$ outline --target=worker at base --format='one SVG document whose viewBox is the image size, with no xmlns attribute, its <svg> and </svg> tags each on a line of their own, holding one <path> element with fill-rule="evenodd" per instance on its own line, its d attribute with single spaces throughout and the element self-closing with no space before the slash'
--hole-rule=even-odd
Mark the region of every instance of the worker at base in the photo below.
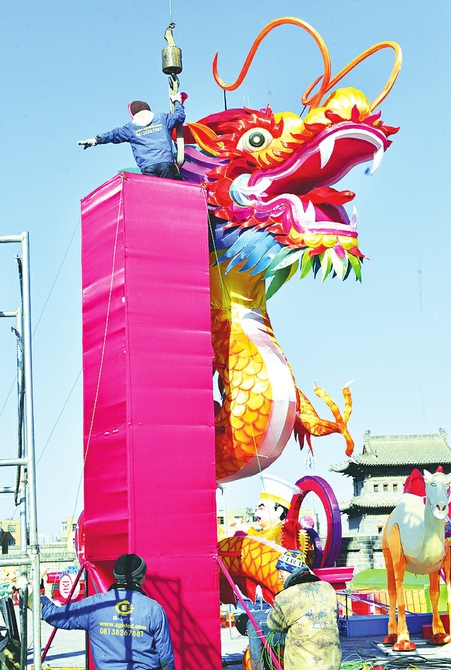
<svg viewBox="0 0 451 670">
<path fill-rule="evenodd" d="M 141 588 L 145 580 L 146 564 L 142 558 L 134 554 L 124 554 L 116 560 L 113 574 L 116 581 L 106 593 L 90 596 L 80 601 L 58 607 L 45 596 L 41 596 L 42 618 L 49 624 L 57 628 L 86 630 L 89 634 L 93 658 L 96 670 L 128 670 L 132 667 L 136 670 L 175 670 L 173 647 L 167 617 L 163 608 L 158 602 L 148 597 Z"/>
<path fill-rule="evenodd" d="M 339 670 L 342 656 L 339 638 L 338 621 L 338 607 L 337 596 L 331 584 L 320 580 L 306 565 L 301 552 L 294 550 L 287 550 L 277 561 L 276 568 L 285 587 L 275 597 L 274 606 L 267 618 L 268 629 L 286 634 L 284 657 L 284 670 Z"/>
<path fill-rule="evenodd" d="M 174 146 L 171 134 L 171 130 L 185 121 L 185 110 L 182 104 L 182 99 L 187 97 L 186 94 L 179 93 L 169 97 L 174 105 L 174 113 L 166 113 L 152 112 L 147 102 L 135 101 L 129 104 L 129 111 L 132 121 L 120 127 L 87 140 L 78 141 L 78 145 L 82 146 L 86 149 L 100 144 L 129 142 L 136 162 L 142 173 L 165 178 L 178 178 L 179 174 L 176 167 L 174 157 Z"/>
</svg>

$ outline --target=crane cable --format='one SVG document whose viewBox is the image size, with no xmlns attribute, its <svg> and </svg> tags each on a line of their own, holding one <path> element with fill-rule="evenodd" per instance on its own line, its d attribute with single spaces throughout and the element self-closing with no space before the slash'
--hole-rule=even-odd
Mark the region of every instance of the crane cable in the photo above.
<svg viewBox="0 0 451 670">
<path fill-rule="evenodd" d="M 176 46 L 174 40 L 172 32 L 176 25 L 171 21 L 164 33 L 164 38 L 167 42 L 168 46 L 162 50 L 162 69 L 163 73 L 168 75 L 169 95 L 170 97 L 179 93 L 179 80 L 177 75 L 182 72 L 182 54 L 181 49 Z M 182 124 L 176 124 L 176 131 L 177 156 L 176 163 L 179 168 L 183 165 L 185 158 L 184 141 L 183 128 Z M 174 104 L 171 99 L 170 108 L 172 113 L 174 110 Z"/>
</svg>

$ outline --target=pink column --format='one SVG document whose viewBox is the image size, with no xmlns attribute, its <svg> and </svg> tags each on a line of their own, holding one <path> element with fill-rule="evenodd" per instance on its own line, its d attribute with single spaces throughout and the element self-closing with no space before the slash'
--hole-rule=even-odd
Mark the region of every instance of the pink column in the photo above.
<svg viewBox="0 0 451 670">
<path fill-rule="evenodd" d="M 200 186 L 126 172 L 113 178 L 82 200 L 83 331 L 86 560 L 92 564 L 103 586 L 112 581 L 112 563 L 120 553 L 134 552 L 143 556 L 149 566 L 145 590 L 163 605 L 169 617 L 179 669 L 221 668 L 218 571 L 214 558 L 217 544 L 216 525 L 211 333 L 210 328 L 207 209 L 204 194 Z"/>
</svg>

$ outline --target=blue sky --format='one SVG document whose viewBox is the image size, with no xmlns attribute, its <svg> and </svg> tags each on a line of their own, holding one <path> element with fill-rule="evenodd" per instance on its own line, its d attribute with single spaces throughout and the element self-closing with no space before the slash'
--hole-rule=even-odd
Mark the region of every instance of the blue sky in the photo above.
<svg viewBox="0 0 451 670">
<path fill-rule="evenodd" d="M 281 16 L 301 17 L 320 32 L 330 51 L 334 74 L 366 48 L 380 41 L 396 40 L 403 49 L 403 68 L 394 89 L 381 106 L 384 122 L 401 127 L 377 172 L 369 178 L 362 165 L 346 176 L 342 185 L 356 192 L 361 250 L 371 259 L 363 267 L 363 283 L 293 279 L 267 305 L 275 332 L 291 364 L 299 387 L 312 399 L 315 380 L 339 400 L 342 386 L 353 378 L 354 411 L 349 425 L 359 454 L 366 429 L 376 435 L 436 433 L 441 427 L 450 433 L 450 306 L 448 258 L 450 246 L 449 171 L 450 135 L 448 115 L 451 107 L 449 34 L 451 10 L 448 0 L 421 2 L 350 0 L 311 3 L 300 0 L 227 2 L 136 0 L 63 3 L 54 0 L 2 2 L 0 21 L 1 143 L 0 234 L 11 235 L 26 230 L 31 234 L 34 385 L 40 533 L 58 532 L 61 519 L 81 510 L 82 431 L 80 229 L 80 199 L 133 162 L 128 145 L 103 147 L 83 151 L 76 142 L 127 122 L 127 104 L 133 99 L 147 99 L 154 109 L 167 110 L 167 78 L 161 72 L 161 52 L 171 7 L 175 41 L 183 50 L 182 89 L 188 91 L 187 121 L 194 121 L 223 108 L 223 94 L 212 78 L 211 65 L 215 51 L 219 51 L 219 73 L 226 82 L 234 80 L 256 35 L 267 23 Z M 271 105 L 273 110 L 301 113 L 300 95 L 320 72 L 321 60 L 313 39 L 293 25 L 275 29 L 264 41 L 242 86 L 228 95 L 228 107 Z M 15 394 L 8 395 L 15 373 L 15 344 L 8 321 L 0 320 L 0 431 L 4 455 L 15 455 Z M 349 480 L 329 472 L 330 464 L 344 461 L 344 445 L 340 436 L 314 441 L 315 466 L 312 472 L 328 479 L 341 500 L 350 496 Z M 374 99 L 386 82 L 394 59 L 389 49 L 372 57 L 344 80 Z M 0 248 L 1 310 L 16 309 L 18 296 L 14 247 L 3 244 Z M 295 480 L 309 472 L 296 444 L 290 443 L 271 472 Z M 259 477 L 227 486 L 229 506 L 253 505 L 260 489 Z M 0 518 L 14 514 L 11 500 L 0 499 Z"/>
</svg>

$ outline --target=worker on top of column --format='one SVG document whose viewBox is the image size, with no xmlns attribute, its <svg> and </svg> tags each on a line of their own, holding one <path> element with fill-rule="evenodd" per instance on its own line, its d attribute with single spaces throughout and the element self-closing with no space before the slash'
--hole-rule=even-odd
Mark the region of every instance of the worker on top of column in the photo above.
<svg viewBox="0 0 451 670">
<path fill-rule="evenodd" d="M 142 101 L 134 101 L 129 104 L 129 110 L 132 120 L 123 126 L 89 139 L 77 142 L 86 149 L 101 144 L 129 142 L 136 162 L 143 174 L 167 178 L 177 178 L 179 174 L 176 167 L 174 155 L 174 146 L 171 135 L 171 130 L 185 121 L 185 110 L 182 103 L 187 96 L 181 92 L 170 96 L 174 106 L 174 113 L 153 112 L 148 104 Z"/>
</svg>

